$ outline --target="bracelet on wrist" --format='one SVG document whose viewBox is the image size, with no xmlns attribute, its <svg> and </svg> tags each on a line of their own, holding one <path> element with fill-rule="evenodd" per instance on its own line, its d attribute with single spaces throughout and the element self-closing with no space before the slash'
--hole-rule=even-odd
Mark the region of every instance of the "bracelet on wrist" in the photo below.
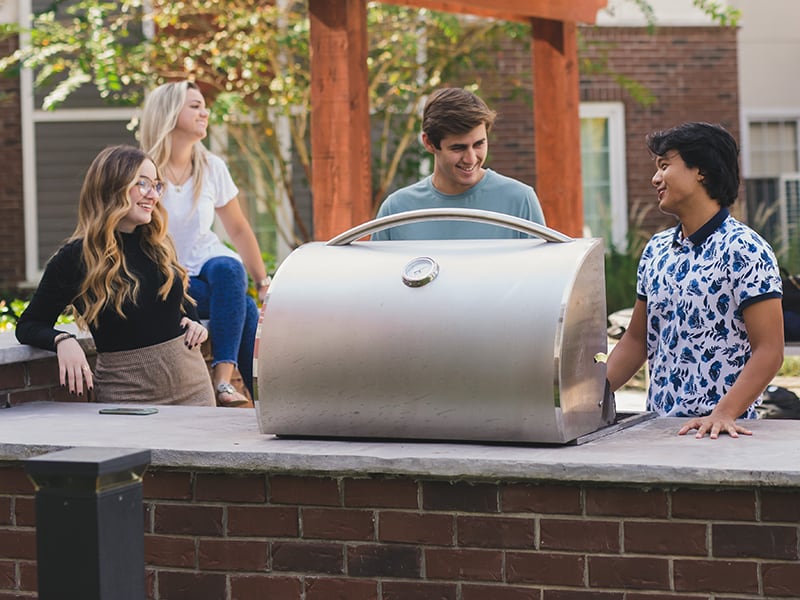
<svg viewBox="0 0 800 600">
<path fill-rule="evenodd" d="M 257 289 L 259 290 L 263 289 L 267 287 L 271 284 L 271 278 L 272 277 L 268 276 L 263 279 L 260 280 L 257 284 Z"/>
<path fill-rule="evenodd" d="M 65 332 L 57 335 L 54 340 L 54 347 L 57 348 L 59 344 L 67 339 L 75 339 L 78 337 L 74 334 Z"/>
</svg>

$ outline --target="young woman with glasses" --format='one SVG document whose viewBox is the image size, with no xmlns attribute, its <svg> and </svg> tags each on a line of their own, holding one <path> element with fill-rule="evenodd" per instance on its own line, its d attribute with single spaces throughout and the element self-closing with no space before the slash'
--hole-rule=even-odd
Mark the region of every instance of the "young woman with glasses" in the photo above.
<svg viewBox="0 0 800 600">
<path fill-rule="evenodd" d="M 15 335 L 21 343 L 57 352 L 61 385 L 78 395 L 94 390 L 96 401 L 107 403 L 130 402 L 155 404 L 216 405 L 210 377 L 199 347 L 209 334 L 199 322 L 193 301 L 188 295 L 188 275 L 179 263 L 167 230 L 166 213 L 159 200 L 165 189 L 154 162 L 141 150 L 128 145 L 105 148 L 90 165 L 80 192 L 77 227 L 71 237 L 48 262 L 32 300 L 18 321 Z M 90 329 L 97 349 L 95 372 L 91 371 L 84 351 L 73 334 L 53 328 L 57 318 L 70 305 L 80 325 Z"/>
</svg>

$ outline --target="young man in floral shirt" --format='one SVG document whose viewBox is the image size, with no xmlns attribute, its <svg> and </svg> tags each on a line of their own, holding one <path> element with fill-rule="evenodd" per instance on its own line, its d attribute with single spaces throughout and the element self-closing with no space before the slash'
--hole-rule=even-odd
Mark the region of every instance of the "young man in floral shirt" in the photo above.
<svg viewBox="0 0 800 600">
<path fill-rule="evenodd" d="M 778 266 L 771 247 L 755 232 L 732 217 L 726 208 L 734 202 L 739 188 L 738 146 L 732 136 L 720 126 L 703 123 L 688 123 L 648 136 L 648 146 L 656 161 L 656 172 L 652 179 L 661 212 L 677 216 L 678 226 L 655 235 L 645 248 L 638 267 L 637 298 L 629 328 L 608 357 L 608 379 L 612 391 L 623 385 L 647 359 L 650 372 L 647 409 L 664 416 L 689 417 L 678 434 L 698 430 L 695 437 L 752 434 L 735 419 L 756 417 L 755 407 L 762 393 L 782 364 L 784 346 L 781 301 L 782 289 Z"/>
</svg>

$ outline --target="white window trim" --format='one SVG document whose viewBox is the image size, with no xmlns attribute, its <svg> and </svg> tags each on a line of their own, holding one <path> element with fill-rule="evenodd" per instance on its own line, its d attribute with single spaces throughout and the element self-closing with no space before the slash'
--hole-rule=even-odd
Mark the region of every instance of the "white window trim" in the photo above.
<svg viewBox="0 0 800 600">
<path fill-rule="evenodd" d="M 741 150 L 742 178 L 750 178 L 752 171 L 751 156 L 750 125 L 752 122 L 775 121 L 795 121 L 798 125 L 796 129 L 797 137 L 796 143 L 799 150 L 800 148 L 800 112 L 797 107 L 788 107 L 784 108 L 754 109 L 752 108 L 741 111 L 740 120 L 741 142 L 740 146 Z"/>
<path fill-rule="evenodd" d="M 579 109 L 579 118 L 607 118 L 609 125 L 609 147 L 610 157 L 612 168 L 610 174 L 611 198 L 612 232 L 613 243 L 618 250 L 623 251 L 627 248 L 628 218 L 627 167 L 627 161 L 625 135 L 625 113 L 624 104 L 620 102 L 581 102 Z"/>
<path fill-rule="evenodd" d="M 781 254 L 788 253 L 790 246 L 789 207 L 789 203 L 790 199 L 786 196 L 787 183 L 791 181 L 796 183 L 800 178 L 800 173 L 783 173 L 778 179 L 780 220 L 781 242 L 781 246 L 779 250 Z"/>
<path fill-rule="evenodd" d="M 140 113 L 139 108 L 129 107 L 113 107 L 105 108 L 78 109 L 61 109 L 51 110 L 33 109 L 33 119 L 35 123 L 48 122 L 70 122 L 93 121 L 101 121 L 128 122 Z"/>
<path fill-rule="evenodd" d="M 36 199 L 37 195 L 35 168 L 35 142 L 33 112 L 33 75 L 31 69 L 22 69 L 20 73 L 20 95 L 21 137 L 23 177 L 23 210 L 25 245 L 25 281 L 20 285 L 28 287 L 36 284 L 41 275 L 38 265 L 38 237 L 37 228 L 38 216 Z M 30 27 L 30 17 L 32 13 L 31 0 L 19 0 L 19 24 L 24 31 Z M 20 47 L 28 46 L 30 35 L 23 32 L 19 39 Z"/>
<path fill-rule="evenodd" d="M 20 102 L 21 124 L 24 229 L 25 243 L 25 281 L 20 283 L 20 287 L 34 287 L 41 277 L 42 271 L 39 267 L 38 234 L 38 216 L 36 175 L 36 143 L 35 128 L 37 123 L 55 122 L 106 121 L 120 121 L 129 122 L 140 110 L 134 107 L 122 108 L 61 109 L 50 111 L 35 108 L 34 101 L 33 71 L 24 67 L 20 73 Z M 24 29 L 30 28 L 31 0 L 19 0 L 19 24 Z M 29 34 L 21 34 L 19 43 L 22 48 L 29 43 Z"/>
</svg>

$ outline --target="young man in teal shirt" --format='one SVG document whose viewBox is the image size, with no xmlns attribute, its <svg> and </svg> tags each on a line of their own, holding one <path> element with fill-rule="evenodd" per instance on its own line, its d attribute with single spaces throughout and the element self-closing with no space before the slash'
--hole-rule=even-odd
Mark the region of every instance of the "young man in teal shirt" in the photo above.
<svg viewBox="0 0 800 600">
<path fill-rule="evenodd" d="M 443 88 L 431 95 L 424 108 L 422 127 L 422 142 L 434 159 L 433 173 L 419 182 L 393 192 L 384 201 L 379 209 L 377 218 L 413 210 L 435 208 L 461 208 L 493 211 L 518 217 L 544 225 L 545 218 L 533 187 L 483 167 L 488 151 L 488 134 L 497 115 L 481 99 L 469 91 L 459 88 Z M 528 235 L 504 227 L 468 221 L 453 221 L 442 220 L 399 225 L 373 234 L 372 240 L 521 238 Z"/>
</svg>

